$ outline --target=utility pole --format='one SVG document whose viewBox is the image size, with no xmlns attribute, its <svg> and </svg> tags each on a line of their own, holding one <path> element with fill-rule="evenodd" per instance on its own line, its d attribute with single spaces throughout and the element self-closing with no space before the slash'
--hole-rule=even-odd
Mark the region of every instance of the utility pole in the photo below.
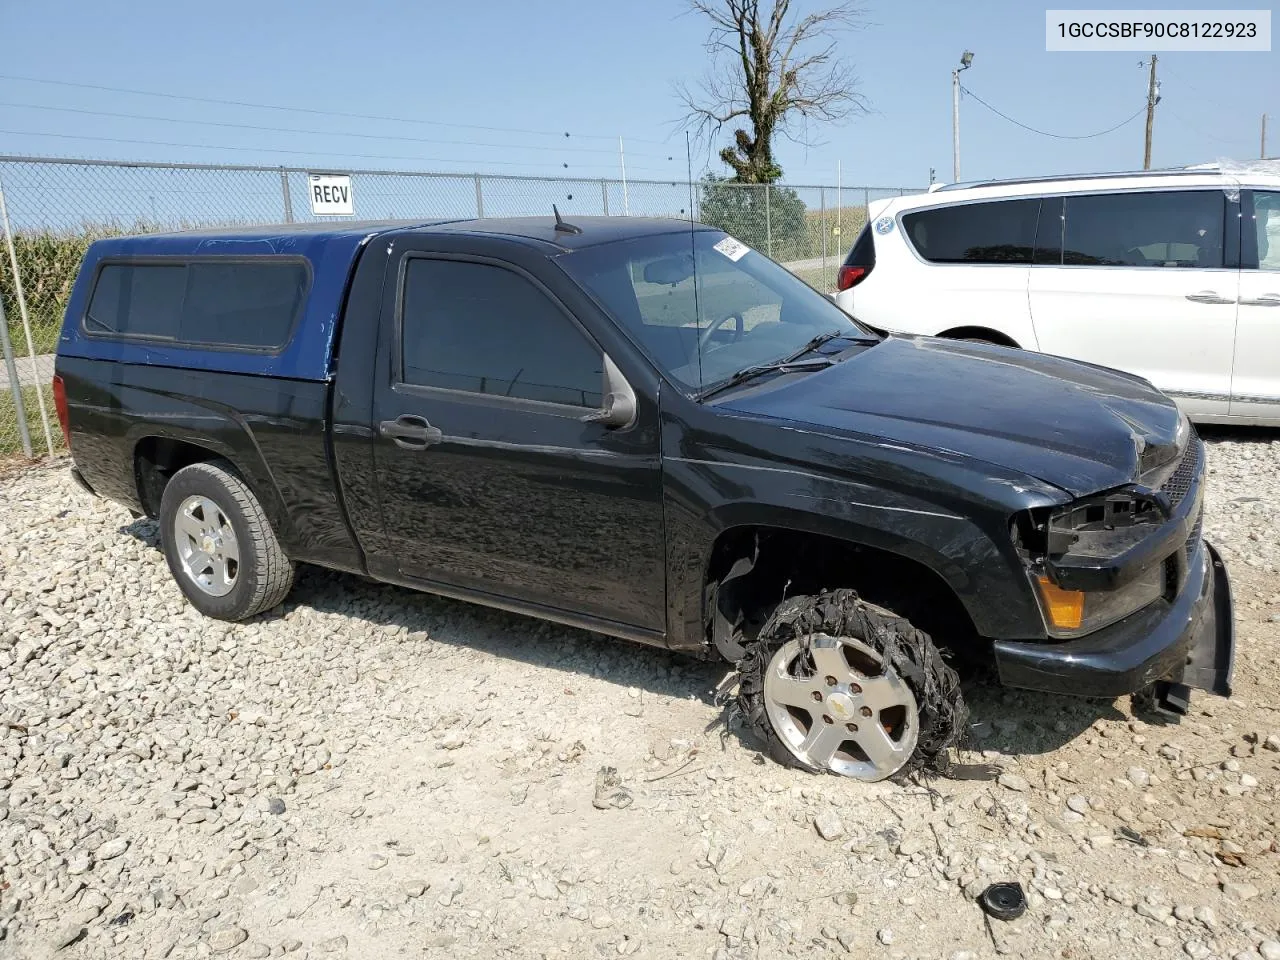
<svg viewBox="0 0 1280 960">
<path fill-rule="evenodd" d="M 959 73 L 970 67 L 974 56 L 971 51 L 965 50 L 961 58 L 961 65 L 952 71 L 953 115 L 953 182 L 960 182 L 960 144 L 959 121 L 960 84 Z"/>
<path fill-rule="evenodd" d="M 1156 77 L 1157 56 L 1153 54 L 1150 59 L 1149 85 L 1148 89 L 1143 170 L 1149 170 L 1151 166 L 1152 138 L 1155 106 L 1159 101 L 1158 83 Z"/>
<path fill-rule="evenodd" d="M 1261 131 L 1260 159 L 1266 159 L 1266 140 L 1267 118 L 1267 113 L 1262 114 Z"/>
</svg>

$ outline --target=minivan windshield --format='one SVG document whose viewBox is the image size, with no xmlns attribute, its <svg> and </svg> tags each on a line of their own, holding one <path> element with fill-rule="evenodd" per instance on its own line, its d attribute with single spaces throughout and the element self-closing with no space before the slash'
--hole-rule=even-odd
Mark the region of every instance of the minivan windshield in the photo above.
<svg viewBox="0 0 1280 960">
<path fill-rule="evenodd" d="M 833 339 L 824 336 L 879 339 L 822 295 L 780 265 L 722 232 L 703 229 L 693 233 L 686 232 L 652 235 L 577 249 L 556 259 L 567 273 L 594 295 L 667 376 L 693 393 L 703 393 L 729 381 L 737 372 L 793 357 L 812 341 Z"/>
</svg>

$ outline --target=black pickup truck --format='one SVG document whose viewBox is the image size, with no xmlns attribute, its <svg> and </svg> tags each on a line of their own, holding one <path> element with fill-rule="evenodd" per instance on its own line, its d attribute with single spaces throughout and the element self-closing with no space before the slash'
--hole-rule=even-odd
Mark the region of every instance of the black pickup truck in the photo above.
<svg viewBox="0 0 1280 960">
<path fill-rule="evenodd" d="M 966 712 L 949 656 L 992 660 L 1005 685 L 1106 698 L 1141 692 L 1168 711 L 1185 711 L 1191 686 L 1229 695 L 1233 640 L 1230 589 L 1221 559 L 1201 537 L 1204 447 L 1176 406 L 1140 378 L 1061 359 L 982 344 L 885 335 L 860 324 L 774 262 L 717 230 L 675 221 L 590 217 L 570 223 L 554 218 L 416 223 L 324 223 L 102 239 L 90 248 L 70 299 L 56 359 L 55 399 L 79 481 L 87 490 L 157 519 L 170 570 L 191 604 L 212 618 L 247 619 L 284 601 L 299 563 L 316 564 L 737 664 L 739 709 L 779 760 L 870 781 L 939 761 L 964 732 Z"/>
</svg>

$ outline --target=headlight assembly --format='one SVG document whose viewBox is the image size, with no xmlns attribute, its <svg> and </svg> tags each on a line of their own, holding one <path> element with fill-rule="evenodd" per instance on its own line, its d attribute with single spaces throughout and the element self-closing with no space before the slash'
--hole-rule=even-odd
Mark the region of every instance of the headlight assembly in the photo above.
<svg viewBox="0 0 1280 960">
<path fill-rule="evenodd" d="M 1136 578 L 1114 590 L 1089 592 L 1063 589 L 1042 574 L 1035 577 L 1036 591 L 1047 629 L 1051 636 L 1060 639 L 1073 638 L 1094 632 L 1140 610 L 1161 597 L 1165 589 L 1165 572 L 1163 563 L 1157 563 Z"/>
</svg>

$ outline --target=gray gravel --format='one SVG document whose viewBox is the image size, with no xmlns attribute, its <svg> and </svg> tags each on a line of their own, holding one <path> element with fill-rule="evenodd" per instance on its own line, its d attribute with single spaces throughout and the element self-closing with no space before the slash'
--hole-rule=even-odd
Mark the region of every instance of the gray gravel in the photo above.
<svg viewBox="0 0 1280 960">
<path fill-rule="evenodd" d="M 618 641 L 308 569 L 284 609 L 242 625 L 204 621 L 183 602 L 157 549 L 154 524 L 77 491 L 59 463 L 0 478 L 0 957 L 671 957 L 875 956 L 880 957 L 1280 957 L 1277 833 L 1280 725 L 1274 692 L 1280 687 L 1280 444 L 1260 431 L 1211 438 L 1208 534 L 1229 562 L 1238 606 L 1238 695 L 1228 702 L 1199 696 L 1192 716 L 1173 726 L 1133 718 L 1128 702 L 1082 702 L 970 685 L 976 735 L 959 758 L 1002 777 L 866 787 L 766 764 L 711 696 L 724 671 Z M 1020 880 L 1029 893 L 1029 912 L 1013 924 L 985 924 L 973 898 L 995 880 Z"/>
</svg>

